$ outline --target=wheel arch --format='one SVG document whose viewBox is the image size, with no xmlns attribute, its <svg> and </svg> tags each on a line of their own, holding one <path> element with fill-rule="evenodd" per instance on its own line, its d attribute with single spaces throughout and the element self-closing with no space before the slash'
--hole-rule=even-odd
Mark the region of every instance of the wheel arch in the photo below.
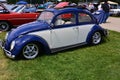
<svg viewBox="0 0 120 80">
<path fill-rule="evenodd" d="M 6 22 L 11 25 L 12 25 L 10 21 L 6 20 L 0 20 L 0 22 Z"/>
<path fill-rule="evenodd" d="M 86 41 L 88 45 L 89 44 L 91 43 L 91 39 L 92 35 L 96 32 L 100 32 L 102 37 L 105 36 L 104 33 L 103 28 L 99 27 L 101 26 L 95 25 L 88 34 Z"/>
<path fill-rule="evenodd" d="M 10 21 L 6 20 L 0 20 L 0 22 L 7 22 L 9 26 L 9 29 L 13 28 L 11 27 L 12 25 Z"/>
<path fill-rule="evenodd" d="M 41 37 L 40 37 L 33 35 L 25 35 L 19 38 L 15 39 L 16 44 L 15 47 L 15 51 L 12 52 L 16 54 L 13 55 L 17 55 L 21 54 L 16 52 L 20 52 L 25 45 L 32 42 L 38 43 L 38 45 L 42 46 L 43 52 L 44 50 L 46 54 L 50 54 L 51 52 L 51 51 L 48 44 L 46 40 Z"/>
</svg>

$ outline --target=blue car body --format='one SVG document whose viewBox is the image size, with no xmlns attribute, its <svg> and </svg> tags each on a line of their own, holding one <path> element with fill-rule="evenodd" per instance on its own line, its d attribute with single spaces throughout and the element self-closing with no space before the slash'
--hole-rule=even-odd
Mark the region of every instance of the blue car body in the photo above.
<svg viewBox="0 0 120 80">
<path fill-rule="evenodd" d="M 8 33 L 6 37 L 6 39 L 3 47 L 2 47 L 4 50 L 6 55 L 11 58 L 16 58 L 20 53 L 21 55 L 21 52 L 24 46 L 28 44 L 29 43 L 33 42 L 37 42 L 41 44 L 42 44 L 44 52 L 48 54 L 54 52 L 64 49 L 72 47 L 81 44 L 79 45 L 83 44 L 87 44 L 91 43 L 91 37 L 96 31 L 100 31 L 102 35 L 102 36 L 106 36 L 107 31 L 101 27 L 99 25 L 95 17 L 88 11 L 83 9 L 75 8 L 66 8 L 58 10 L 56 9 L 47 9 L 43 12 L 51 12 L 55 15 L 52 18 L 50 23 L 46 22 L 47 21 L 39 20 L 39 19 L 35 21 L 30 23 L 24 24 L 20 26 L 15 29 L 14 29 L 9 32 Z M 85 39 L 83 42 L 76 44 L 77 43 L 71 45 L 71 44 L 69 45 L 57 47 L 51 47 L 51 46 L 47 40 L 43 37 L 45 36 L 38 36 L 38 32 L 42 32 L 42 35 L 43 35 L 43 32 L 45 32 L 44 35 L 47 36 L 47 33 L 53 33 L 51 32 L 57 30 L 62 29 L 60 27 L 61 27 L 66 29 L 67 28 L 71 28 L 73 26 L 79 26 L 83 25 L 81 26 L 87 25 L 85 24 L 93 25 L 89 30 L 89 32 L 87 32 Z M 56 21 L 56 17 L 61 14 L 65 13 L 69 13 L 72 12 L 76 17 L 78 14 L 78 12 L 84 13 L 90 16 L 91 17 L 91 21 L 89 22 L 85 22 L 79 23 L 78 21 L 78 17 L 75 18 L 75 24 L 71 24 L 61 25 L 59 26 L 59 25 L 55 27 L 53 27 Z M 13 46 L 12 42 L 14 43 L 14 46 L 11 50 L 11 46 Z M 50 40 L 50 36 L 48 34 L 48 36 Z M 59 50 L 56 49 L 60 48 L 59 49 Z"/>
</svg>

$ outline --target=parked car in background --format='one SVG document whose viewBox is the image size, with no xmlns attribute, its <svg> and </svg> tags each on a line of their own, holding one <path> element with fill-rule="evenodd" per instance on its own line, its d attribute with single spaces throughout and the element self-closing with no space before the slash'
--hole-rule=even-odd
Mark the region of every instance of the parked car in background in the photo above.
<svg viewBox="0 0 120 80">
<path fill-rule="evenodd" d="M 34 12 L 25 12 L 25 8 L 26 9 L 24 5 L 16 6 L 11 10 L 13 11 L 9 11 L 4 5 L 0 4 L 0 30 L 5 31 L 6 31 L 14 27 L 16 27 L 25 23 L 31 22 L 36 20 L 38 16 L 40 13 Z"/>
<path fill-rule="evenodd" d="M 120 7 L 116 7 L 118 8 L 114 8 L 110 9 L 110 15 L 113 16 L 120 16 Z"/>
<path fill-rule="evenodd" d="M 103 29 L 97 22 L 96 18 L 87 10 L 86 9 L 74 8 L 64 8 L 62 9 L 47 9 L 41 13 L 37 20 L 33 22 L 24 24 L 12 30 L 6 34 L 5 41 L 4 43 L 0 41 L 1 45 L 1 46 L 5 52 L 6 55 L 11 58 L 18 58 L 21 54 L 23 58 L 29 59 L 33 59 L 42 53 L 47 53 L 45 54 L 53 53 L 57 51 L 59 51 L 70 48 L 75 47 L 82 45 L 89 44 L 96 45 L 100 43 L 103 39 L 103 38 L 107 36 L 107 30 Z M 68 17 L 63 17 L 64 14 L 64 16 L 67 14 L 72 14 Z"/>
<path fill-rule="evenodd" d="M 11 12 L 23 13 L 23 9 L 24 10 L 26 6 L 24 5 L 15 5 L 11 10 Z"/>
<path fill-rule="evenodd" d="M 120 8 L 118 3 L 116 2 L 108 1 L 108 2 L 110 6 L 110 15 L 113 16 L 120 16 Z"/>
<path fill-rule="evenodd" d="M 16 5 L 10 10 L 13 12 L 22 13 L 26 13 L 37 12 L 36 7 L 35 6 L 31 6 L 21 5 Z"/>
<path fill-rule="evenodd" d="M 4 3 L 6 4 L 3 4 L 10 12 L 11 10 L 15 5 L 13 4 L 10 4 Z"/>
</svg>

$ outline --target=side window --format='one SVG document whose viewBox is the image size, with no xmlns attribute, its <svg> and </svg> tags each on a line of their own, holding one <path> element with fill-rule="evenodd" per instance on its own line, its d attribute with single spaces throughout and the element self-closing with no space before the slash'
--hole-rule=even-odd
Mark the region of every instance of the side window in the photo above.
<svg viewBox="0 0 120 80">
<path fill-rule="evenodd" d="M 87 22 L 91 22 L 92 20 L 90 16 L 88 14 L 84 13 L 79 13 L 78 18 L 79 23 L 84 22 L 82 23 Z"/>
<path fill-rule="evenodd" d="M 75 24 L 76 22 L 75 14 L 71 13 L 66 13 L 58 15 L 56 19 L 55 26 L 64 25 L 66 25 Z"/>
</svg>

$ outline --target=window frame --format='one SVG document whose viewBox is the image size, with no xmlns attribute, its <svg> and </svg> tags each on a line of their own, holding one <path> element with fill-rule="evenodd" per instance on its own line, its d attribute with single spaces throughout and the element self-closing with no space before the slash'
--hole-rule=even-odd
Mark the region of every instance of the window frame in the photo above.
<svg viewBox="0 0 120 80">
<path fill-rule="evenodd" d="M 59 28 L 68 27 L 75 26 L 77 23 L 77 16 L 76 12 L 63 12 L 65 13 L 60 13 L 56 15 L 55 16 L 52 22 L 53 22 L 54 26 L 53 28 Z M 63 14 L 69 14 L 69 13 L 73 14 L 75 19 L 75 23 L 73 24 L 69 24 L 59 25 L 55 25 L 57 17 Z"/>
<path fill-rule="evenodd" d="M 88 24 L 93 24 L 94 23 L 95 25 L 95 21 L 92 16 L 88 13 L 81 11 L 83 12 L 78 12 L 77 15 L 78 16 L 77 19 L 79 25 Z M 89 15 L 89 16 L 91 20 L 88 22 L 89 21 L 83 22 L 79 22 L 79 14 L 82 13 Z"/>
</svg>

